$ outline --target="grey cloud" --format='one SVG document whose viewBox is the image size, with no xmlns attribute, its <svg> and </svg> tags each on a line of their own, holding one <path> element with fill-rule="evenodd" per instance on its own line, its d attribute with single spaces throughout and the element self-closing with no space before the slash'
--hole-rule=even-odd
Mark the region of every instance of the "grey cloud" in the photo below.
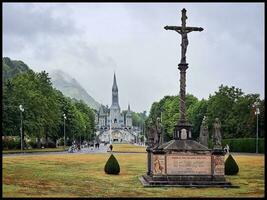
<svg viewBox="0 0 267 200">
<path fill-rule="evenodd" d="M 3 9 L 3 32 L 5 35 L 24 38 L 25 40 L 30 41 L 41 35 L 46 35 L 48 34 L 52 36 L 59 35 L 72 35 L 77 32 L 73 22 L 68 18 L 57 18 L 53 16 L 53 9 L 47 7 L 43 7 L 43 9 L 35 9 L 35 6 L 31 4 L 15 4 L 5 3 Z"/>
<path fill-rule="evenodd" d="M 70 6 L 38 4 L 12 4 L 6 3 L 4 6 L 3 13 L 4 53 L 8 55 L 11 53 L 27 51 L 34 58 L 47 62 L 47 60 L 62 62 L 58 61 L 63 58 L 71 63 L 75 63 L 74 60 L 82 66 L 89 65 L 93 67 L 102 67 L 109 66 L 116 67 L 116 63 L 112 58 L 101 53 L 97 47 L 94 47 L 86 42 L 86 38 L 81 39 L 83 34 L 83 29 L 76 27 L 73 19 L 66 16 L 67 12 L 71 13 L 71 9 Z M 59 12 L 58 6 L 60 6 L 60 12 Z"/>
<path fill-rule="evenodd" d="M 94 98 L 105 104 L 110 104 L 113 70 L 116 70 L 121 107 L 126 108 L 128 100 L 136 111 L 148 110 L 151 104 L 166 95 L 175 95 L 179 93 L 179 72 L 176 68 L 180 58 L 180 36 L 176 33 L 163 30 L 164 25 L 180 25 L 180 11 L 184 6 L 188 12 L 188 26 L 202 26 L 205 30 L 200 33 L 190 33 L 187 55 L 189 63 L 189 67 L 187 75 L 187 92 L 201 98 L 206 98 L 216 90 L 220 84 L 233 85 L 240 88 L 245 92 L 264 94 L 264 9 L 263 4 L 218 3 L 212 4 L 162 3 L 158 4 L 152 3 L 139 4 L 135 3 L 128 4 L 88 4 L 47 4 L 47 7 L 37 3 L 33 6 L 19 7 L 15 4 L 17 12 L 22 19 L 18 21 L 7 19 L 15 15 L 13 10 L 4 5 L 4 54 L 12 55 L 14 59 L 20 58 L 35 69 L 62 69 L 77 79 Z M 16 28 L 17 23 L 26 23 L 30 15 L 36 19 L 30 19 L 27 28 L 37 23 L 38 19 L 44 21 L 32 28 L 33 32 L 29 33 L 22 27 Z M 13 23 L 12 27 L 7 27 L 9 23 Z M 51 26 L 46 29 L 42 26 L 47 25 Z M 29 10 L 29 15 L 24 11 Z M 8 30 L 11 34 L 6 34 Z"/>
<path fill-rule="evenodd" d="M 85 66 L 89 64 L 93 68 L 97 67 L 104 68 L 109 67 L 116 68 L 116 62 L 110 57 L 101 52 L 101 49 L 98 48 L 94 46 L 90 45 L 86 42 L 82 40 L 77 40 L 77 41 L 70 43 L 66 46 L 64 48 L 65 52 L 68 52 L 69 56 L 73 56 L 73 60 L 77 60 L 81 65 L 81 66 Z"/>
</svg>

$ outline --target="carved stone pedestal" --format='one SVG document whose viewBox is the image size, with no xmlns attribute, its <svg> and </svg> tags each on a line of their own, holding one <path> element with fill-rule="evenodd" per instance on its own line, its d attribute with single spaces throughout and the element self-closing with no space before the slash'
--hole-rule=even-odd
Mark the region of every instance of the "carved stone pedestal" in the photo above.
<svg viewBox="0 0 267 200">
<path fill-rule="evenodd" d="M 149 187 L 162 186 L 194 187 L 237 187 L 226 181 L 224 175 L 224 152 L 221 150 L 211 150 L 197 142 L 193 140 L 172 140 L 163 144 L 157 148 L 152 149 L 148 149 L 148 173 L 140 178 L 141 183 L 145 186 Z"/>
</svg>

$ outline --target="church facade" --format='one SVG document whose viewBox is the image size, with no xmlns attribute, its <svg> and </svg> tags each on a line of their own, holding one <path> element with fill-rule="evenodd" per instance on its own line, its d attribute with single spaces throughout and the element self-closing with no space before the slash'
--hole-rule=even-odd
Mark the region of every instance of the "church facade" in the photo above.
<svg viewBox="0 0 267 200">
<path fill-rule="evenodd" d="M 132 116 L 130 108 L 130 105 L 128 105 L 128 108 L 126 113 L 122 113 L 121 110 L 119 103 L 119 98 L 117 82 L 115 72 L 114 75 L 112 89 L 112 103 L 110 107 L 101 105 L 101 106 L 99 110 L 96 115 L 96 126 L 98 130 L 113 129 L 132 129 L 133 125 L 132 124 Z"/>
</svg>

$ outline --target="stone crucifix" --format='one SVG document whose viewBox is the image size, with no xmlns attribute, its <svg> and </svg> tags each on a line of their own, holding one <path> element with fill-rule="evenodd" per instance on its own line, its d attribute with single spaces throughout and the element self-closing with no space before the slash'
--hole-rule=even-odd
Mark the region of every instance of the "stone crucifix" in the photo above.
<svg viewBox="0 0 267 200">
<path fill-rule="evenodd" d="M 203 31 L 204 29 L 200 27 L 186 27 L 186 21 L 187 17 L 186 14 L 186 8 L 182 9 L 182 15 L 181 19 L 182 23 L 182 26 L 165 26 L 164 28 L 167 30 L 173 30 L 181 34 L 182 39 L 181 48 L 181 63 L 186 63 L 186 55 L 187 47 L 189 43 L 188 41 L 187 34 L 193 31 Z"/>
<path fill-rule="evenodd" d="M 186 106 L 185 102 L 186 92 L 186 69 L 188 68 L 188 64 L 186 62 L 186 55 L 187 47 L 189 42 L 188 41 L 187 34 L 193 31 L 203 31 L 204 29 L 200 27 L 187 27 L 186 24 L 186 20 L 187 18 L 186 13 L 186 9 L 182 9 L 182 18 L 181 16 L 182 25 L 180 26 L 165 26 L 164 29 L 169 30 L 173 30 L 177 32 L 181 35 L 182 40 L 181 45 L 181 61 L 178 65 L 178 69 L 180 70 L 180 98 L 179 96 L 180 102 L 180 107 L 179 109 L 180 117 L 175 128 L 174 135 L 174 139 L 178 139 L 181 137 L 182 131 L 187 134 L 187 138 L 191 138 L 191 124 L 187 121 L 186 116 Z"/>
</svg>

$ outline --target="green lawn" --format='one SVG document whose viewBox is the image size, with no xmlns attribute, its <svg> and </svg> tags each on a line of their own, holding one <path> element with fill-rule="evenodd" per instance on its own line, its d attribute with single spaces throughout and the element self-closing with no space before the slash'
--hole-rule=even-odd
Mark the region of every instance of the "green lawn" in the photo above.
<svg viewBox="0 0 267 200">
<path fill-rule="evenodd" d="M 113 152 L 139 152 L 137 153 L 141 152 L 146 153 L 146 147 L 133 145 L 131 144 L 112 144 L 113 146 Z"/>
<path fill-rule="evenodd" d="M 109 154 L 81 154 L 77 155 L 69 154 L 63 155 L 52 155 L 3 157 L 3 176 L 2 180 L 3 188 L 3 197 L 110 197 L 154 197 L 247 197 L 264 197 L 264 156 L 234 156 L 239 166 L 240 170 L 239 175 L 235 176 L 227 177 L 227 179 L 236 185 L 240 185 L 240 188 L 180 188 L 144 188 L 137 178 L 146 173 L 146 154 L 114 154 L 120 163 L 121 171 L 120 175 L 109 175 L 105 174 L 103 169 L 107 159 L 109 158 Z"/>
</svg>

